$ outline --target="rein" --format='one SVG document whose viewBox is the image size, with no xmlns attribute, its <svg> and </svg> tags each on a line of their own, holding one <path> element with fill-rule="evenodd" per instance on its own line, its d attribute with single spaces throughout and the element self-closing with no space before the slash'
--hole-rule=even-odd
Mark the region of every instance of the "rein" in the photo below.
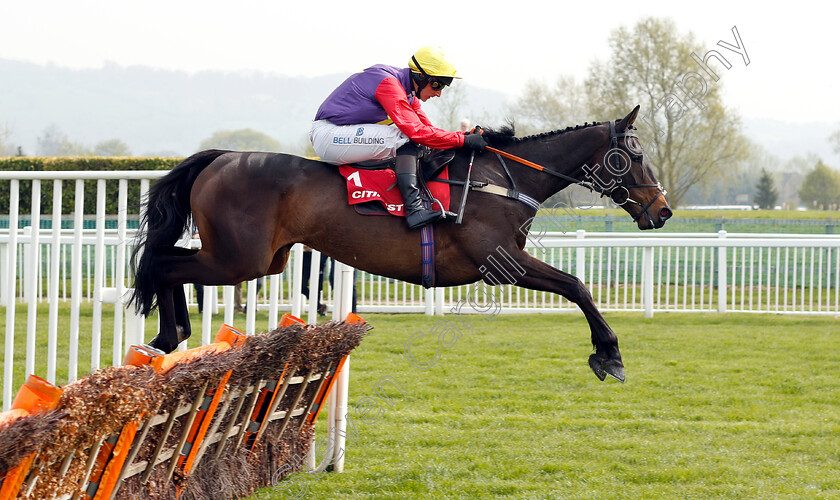
<svg viewBox="0 0 840 500">
<path fill-rule="evenodd" d="M 603 195 L 608 194 L 607 190 L 598 186 L 580 180 L 552 170 L 547 169 L 543 166 L 512 154 L 489 146 L 485 149 L 494 153 L 544 173 L 549 174 L 554 176 L 588 188 L 599 192 Z"/>
<path fill-rule="evenodd" d="M 647 209 L 661 196 L 666 195 L 666 190 L 659 184 L 648 184 L 616 185 L 610 188 L 604 187 L 596 183 L 585 181 L 548 169 L 543 166 L 531 161 L 487 145 L 486 149 L 496 154 L 504 167 L 504 162 L 501 157 L 504 157 L 536 170 L 559 178 L 597 192 L 602 196 L 607 196 L 619 206 L 629 202 L 641 207 L 641 212 L 632 218 L 635 223 L 644 214 L 653 226 L 653 221 Z M 630 197 L 629 189 L 647 187 L 656 187 L 660 190 L 648 203 L 643 205 Z M 615 128 L 615 121 L 610 121 L 610 151 L 618 148 L 618 138 L 639 137 L 635 134 L 627 131 L 618 133 Z M 641 155 L 635 155 L 634 159 L 641 162 Z M 613 179 L 611 184 L 615 184 Z"/>
</svg>

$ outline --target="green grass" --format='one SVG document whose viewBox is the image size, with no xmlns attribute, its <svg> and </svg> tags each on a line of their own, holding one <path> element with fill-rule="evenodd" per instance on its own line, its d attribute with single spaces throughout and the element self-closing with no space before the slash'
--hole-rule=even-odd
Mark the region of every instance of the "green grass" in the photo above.
<svg viewBox="0 0 840 500">
<path fill-rule="evenodd" d="M 451 348 L 442 351 L 436 365 L 424 371 L 414 367 L 403 356 L 404 344 L 414 331 L 428 332 L 442 319 L 417 315 L 368 315 L 375 329 L 351 357 L 350 409 L 364 397 L 377 397 L 374 386 L 386 374 L 395 377 L 406 394 L 392 388 L 384 393 L 397 404 L 392 408 L 381 402 L 382 419 L 365 424 L 356 418 L 357 440 L 348 443 L 345 473 L 317 477 L 299 475 L 297 484 L 307 484 L 306 498 L 465 498 L 639 499 L 652 498 L 837 498 L 840 493 L 840 380 L 840 318 L 734 314 L 660 314 L 649 320 L 638 314 L 622 313 L 606 315 L 619 335 L 628 377 L 625 384 L 598 381 L 585 362 L 590 350 L 587 324 L 579 314 L 501 316 L 490 322 L 480 315 L 467 317 L 472 326 Z M 286 498 L 299 490 L 263 489 L 251 499 Z M 416 354 L 421 360 L 433 357 L 432 343 L 418 341 Z"/>
<path fill-rule="evenodd" d="M 772 499 L 833 498 L 840 496 L 840 317 L 696 313 L 659 313 L 650 320 L 637 313 L 612 313 L 605 316 L 619 335 L 628 382 L 598 381 L 585 362 L 591 350 L 587 323 L 579 313 L 540 315 L 503 315 L 489 322 L 484 315 L 467 316 L 469 330 L 452 315 L 441 318 L 418 315 L 365 315 L 375 328 L 351 357 L 350 411 L 364 397 L 374 398 L 382 411 L 380 420 L 355 421 L 357 437 L 347 445 L 346 472 L 315 477 L 299 474 L 297 485 L 307 484 L 306 498 L 371 499 L 455 498 L 576 499 L 607 498 L 629 499 L 678 498 Z M 403 355 L 406 341 L 417 331 L 428 333 L 445 319 L 452 320 L 464 335 L 448 349 L 441 349 L 437 363 L 424 371 L 412 365 Z M 22 383 L 25 342 L 26 305 L 17 305 L 15 388 Z M 44 373 L 48 306 L 39 307 L 37 372 Z M 82 312 L 82 373 L 89 364 L 89 333 L 91 309 L 88 304 Z M 437 346 L 431 334 L 415 341 L 412 351 L 418 360 L 431 360 Z M 404 390 L 384 389 L 394 406 L 387 406 L 374 388 L 384 376 L 393 376 Z M 110 363 L 111 314 L 106 314 L 103 326 L 103 367 Z M 297 491 L 267 487 L 251 497 L 255 500 L 285 498 Z M 62 305 L 60 338 L 66 337 L 70 307 Z M 154 333 L 154 320 L 147 323 L 147 341 Z M 59 359 L 66 359 L 66 342 L 61 341 Z M 326 415 L 321 416 L 318 432 L 323 437 Z M 236 315 L 235 326 L 244 327 L 244 315 Z M 259 313 L 258 328 L 265 324 L 266 313 Z M 5 321 L 5 310 L 0 307 L 0 321 Z"/>
</svg>

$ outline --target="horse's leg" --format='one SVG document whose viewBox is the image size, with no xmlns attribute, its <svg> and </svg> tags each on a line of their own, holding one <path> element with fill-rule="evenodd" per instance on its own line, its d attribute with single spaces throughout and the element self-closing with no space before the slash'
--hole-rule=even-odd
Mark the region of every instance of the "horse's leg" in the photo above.
<svg viewBox="0 0 840 500">
<path fill-rule="evenodd" d="M 590 325 L 592 343 L 597 351 L 589 357 L 590 367 L 601 380 L 610 375 L 620 381 L 625 381 L 624 368 L 619 350 L 617 337 L 598 310 L 589 291 L 577 277 L 557 269 L 531 256 L 527 252 L 516 250 L 509 253 L 522 269 L 509 273 L 514 277 L 515 285 L 536 290 L 557 293 L 579 306 Z"/>
<path fill-rule="evenodd" d="M 160 333 L 148 344 L 167 353 L 172 351 L 184 340 L 190 336 L 191 329 L 183 286 L 168 279 L 167 274 L 159 271 L 168 267 L 177 266 L 181 259 L 190 258 L 197 252 L 194 250 L 177 247 L 172 247 L 164 251 L 156 250 L 154 258 L 155 268 L 159 270 L 155 273 L 154 286 L 158 304 L 160 323 Z"/>
<path fill-rule="evenodd" d="M 178 285 L 173 288 L 173 300 L 177 334 L 179 343 L 187 339 L 191 336 L 191 327 L 185 292 L 183 285 Z"/>
<path fill-rule="evenodd" d="M 220 253 L 227 256 L 229 252 L 213 252 L 208 250 L 214 246 L 208 241 L 204 250 L 198 251 L 176 248 L 170 249 L 167 253 L 156 256 L 156 289 L 160 319 L 160 333 L 150 342 L 151 346 L 169 353 L 192 334 L 185 293 L 183 287 L 184 283 L 195 283 L 205 285 L 230 285 L 256 278 L 265 274 L 268 269 L 271 273 L 281 272 L 288 258 L 290 247 L 283 247 L 272 255 L 258 245 L 253 245 L 248 253 L 240 253 L 241 260 L 215 256 Z"/>
<path fill-rule="evenodd" d="M 166 353 L 170 353 L 177 347 L 181 340 L 180 330 L 176 318 L 176 309 L 174 297 L 176 288 L 158 283 L 155 288 L 156 290 L 158 309 L 160 322 L 160 332 L 149 343 L 149 345 Z"/>
<path fill-rule="evenodd" d="M 169 354 L 174 349 L 191 335 L 191 328 L 185 293 L 183 287 L 183 282 L 173 275 L 171 271 L 180 268 L 185 263 L 195 258 L 196 250 L 177 247 L 172 247 L 163 251 L 159 251 L 155 257 L 155 266 L 157 270 L 155 278 L 155 289 L 157 297 L 160 321 L 160 333 L 148 344 Z"/>
</svg>

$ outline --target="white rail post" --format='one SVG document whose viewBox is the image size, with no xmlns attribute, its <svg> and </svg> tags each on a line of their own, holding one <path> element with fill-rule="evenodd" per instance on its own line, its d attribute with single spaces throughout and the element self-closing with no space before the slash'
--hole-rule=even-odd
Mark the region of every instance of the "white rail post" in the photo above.
<svg viewBox="0 0 840 500">
<path fill-rule="evenodd" d="M 26 350 L 25 375 L 33 374 L 35 369 L 35 353 L 37 329 L 36 330 L 38 295 L 40 244 L 39 237 L 40 233 L 41 187 L 41 180 L 34 179 L 31 186 L 30 241 L 25 258 L 28 264 L 24 269 L 24 283 L 25 295 L 28 303 L 27 316 L 27 331 Z"/>
<path fill-rule="evenodd" d="M 442 316 L 444 313 L 444 302 L 445 288 L 435 288 L 435 296 L 434 315 L 438 315 Z"/>
<path fill-rule="evenodd" d="M 302 315 L 302 298 L 303 270 L 303 253 L 304 251 L 302 243 L 295 243 L 292 248 L 293 269 L 292 282 L 292 307 L 291 314 L 299 319 Z"/>
<path fill-rule="evenodd" d="M 333 459 L 333 472 L 343 472 L 344 466 L 346 439 L 346 420 L 349 392 L 349 376 L 350 360 L 348 356 L 341 370 L 336 376 L 336 383 L 330 396 L 329 415 L 329 435 L 334 438 Z M 334 285 L 334 305 L 333 320 L 342 321 L 352 310 L 352 301 L 354 284 L 354 269 L 335 260 Z"/>
<path fill-rule="evenodd" d="M 643 247 L 642 272 L 642 286 L 643 292 L 644 318 L 653 318 L 654 287 L 654 271 L 653 267 L 654 257 L 654 251 L 653 247 Z"/>
<path fill-rule="evenodd" d="M 21 229 L 20 234 L 22 240 L 21 245 L 22 246 L 20 259 L 22 259 L 22 265 L 19 269 L 18 272 L 23 274 L 19 277 L 20 283 L 20 292 L 23 303 L 28 303 L 29 292 L 30 288 L 29 280 L 31 261 L 31 253 L 32 229 L 31 225 L 26 225 Z M 21 264 L 19 261 L 19 267 Z"/>
<path fill-rule="evenodd" d="M 308 324 L 316 324 L 318 317 L 318 307 L 320 299 L 320 289 L 322 284 L 320 278 L 320 260 L 321 253 L 313 248 L 310 252 L 310 257 L 311 261 L 310 266 L 309 285 Z"/>
<path fill-rule="evenodd" d="M 257 279 L 254 279 L 247 282 L 246 305 L 246 335 L 254 335 L 256 331 L 257 294 Z"/>
<path fill-rule="evenodd" d="M 80 320 L 80 308 L 82 297 L 82 286 L 84 277 L 82 273 L 82 243 L 84 204 L 84 180 L 78 178 L 75 183 L 75 190 L 74 223 L 73 227 L 74 235 L 74 242 L 72 247 L 71 266 L 71 316 L 68 375 L 68 382 L 74 382 L 78 374 L 78 363 Z"/>
<path fill-rule="evenodd" d="M 125 336 L 127 340 L 126 348 L 133 344 L 140 345 L 145 344 L 145 317 L 137 312 L 134 304 L 129 305 L 127 300 L 130 294 L 134 293 L 134 288 L 127 288 L 122 297 L 117 299 L 121 302 L 117 305 L 123 307 L 126 313 L 125 322 Z"/>
<path fill-rule="evenodd" d="M 4 307 L 7 305 L 6 294 L 6 289 L 8 266 L 8 243 L 0 243 L 0 285 L 0 306 Z"/>
<path fill-rule="evenodd" d="M 58 310 L 60 259 L 60 248 L 62 201 L 62 180 L 55 179 L 53 183 L 53 206 L 51 259 L 49 290 L 48 354 L 47 373 L 47 379 L 51 384 L 56 384 Z"/>
<path fill-rule="evenodd" d="M 123 346 L 125 307 L 121 300 L 125 292 L 126 241 L 127 233 L 127 199 L 128 183 L 127 179 L 120 179 L 118 183 L 118 244 L 116 250 L 114 318 L 112 354 L 112 366 L 120 366 L 132 340 L 126 334 L 124 350 Z"/>
<path fill-rule="evenodd" d="M 104 238 L 105 227 L 106 195 L 106 179 L 98 179 L 96 192 L 97 196 L 96 203 L 96 233 L 94 257 L 93 309 L 93 319 L 91 349 L 91 372 L 99 369 L 101 356 L 102 308 L 102 290 L 105 283 L 105 264 L 106 258 Z"/>
<path fill-rule="evenodd" d="M 722 245 L 718 247 L 718 312 L 722 313 L 726 312 L 727 306 L 727 248 Z M 724 230 L 720 230 L 718 233 L 718 238 L 722 240 L 726 239 L 728 233 Z"/>
<path fill-rule="evenodd" d="M 280 274 L 273 274 L 268 279 L 268 281 L 265 286 L 268 286 L 269 294 L 268 323 L 268 331 L 274 331 L 279 323 L 279 315 L 278 304 L 279 300 L 280 278 Z"/>
<path fill-rule="evenodd" d="M 576 276 L 581 282 L 586 283 L 585 268 L 585 248 L 579 246 L 575 251 L 576 270 L 575 273 Z M 585 230 L 580 229 L 576 231 L 576 239 L 585 239 Z"/>
<path fill-rule="evenodd" d="M 17 235 L 19 216 L 19 180 L 13 178 L 10 182 L 9 231 L 8 257 L 6 261 L 8 265 L 6 286 L 6 318 L 4 372 L 3 393 L 3 411 L 7 410 L 11 407 L 13 391 L 14 343 L 17 272 Z"/>
<path fill-rule="evenodd" d="M 213 308 L 217 301 L 217 286 L 203 285 L 202 310 L 202 345 L 209 345 L 212 341 L 212 322 Z"/>
<path fill-rule="evenodd" d="M 224 308 L 224 317 L 223 322 L 229 325 L 233 325 L 234 319 L 234 286 L 230 285 L 224 285 L 222 288 L 222 297 Z"/>
<path fill-rule="evenodd" d="M 425 315 L 430 316 L 434 316 L 435 312 L 434 310 L 436 289 L 434 288 L 424 288 L 425 310 Z"/>
</svg>

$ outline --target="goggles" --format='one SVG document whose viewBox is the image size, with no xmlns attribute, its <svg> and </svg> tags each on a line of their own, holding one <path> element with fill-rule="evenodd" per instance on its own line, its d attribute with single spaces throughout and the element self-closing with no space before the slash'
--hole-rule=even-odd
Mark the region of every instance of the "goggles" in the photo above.
<svg viewBox="0 0 840 500">
<path fill-rule="evenodd" d="M 434 91 L 440 91 L 447 86 L 451 85 L 453 78 L 451 77 L 429 77 L 429 84 Z"/>
</svg>

